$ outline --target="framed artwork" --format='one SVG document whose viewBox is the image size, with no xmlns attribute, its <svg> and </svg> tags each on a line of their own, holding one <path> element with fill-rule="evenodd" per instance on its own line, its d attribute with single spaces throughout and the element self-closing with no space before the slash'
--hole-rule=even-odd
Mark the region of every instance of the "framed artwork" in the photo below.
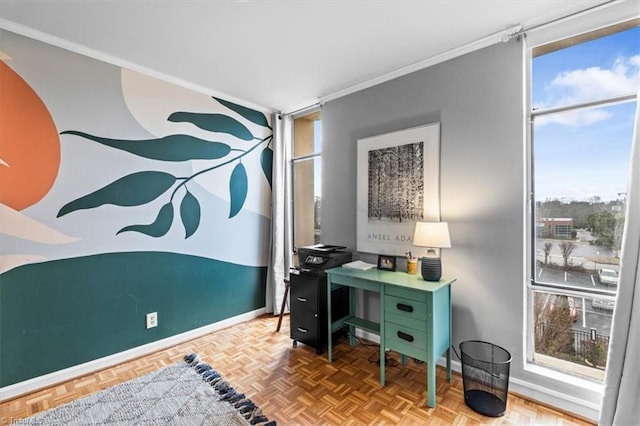
<svg viewBox="0 0 640 426">
<path fill-rule="evenodd" d="M 377 269 L 381 270 L 385 270 L 395 272 L 396 270 L 396 256 L 378 255 Z"/>
<path fill-rule="evenodd" d="M 413 248 L 412 243 L 414 229 L 416 221 L 440 221 L 439 196 L 440 122 L 427 125 L 361 139 L 357 142 L 357 251 L 398 256 L 402 256 Z"/>
</svg>

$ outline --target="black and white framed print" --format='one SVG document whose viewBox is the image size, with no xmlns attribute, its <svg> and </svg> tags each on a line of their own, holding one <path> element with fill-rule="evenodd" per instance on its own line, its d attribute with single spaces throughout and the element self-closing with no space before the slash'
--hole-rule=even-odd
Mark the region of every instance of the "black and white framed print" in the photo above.
<svg viewBox="0 0 640 426">
<path fill-rule="evenodd" d="M 361 252 L 376 253 L 401 256 L 412 249 L 412 241 L 416 221 L 439 221 L 440 216 L 439 199 L 439 170 L 440 122 L 432 124 L 366 138 L 358 140 L 357 151 L 357 250 Z"/>
</svg>

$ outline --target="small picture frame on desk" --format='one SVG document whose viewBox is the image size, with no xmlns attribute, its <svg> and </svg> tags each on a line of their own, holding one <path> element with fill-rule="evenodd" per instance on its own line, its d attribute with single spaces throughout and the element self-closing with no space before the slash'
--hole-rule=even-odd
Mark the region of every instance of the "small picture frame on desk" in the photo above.
<svg viewBox="0 0 640 426">
<path fill-rule="evenodd" d="M 377 265 L 377 269 L 380 270 L 384 270 L 394 272 L 396 271 L 396 256 L 380 255 L 378 257 Z"/>
</svg>

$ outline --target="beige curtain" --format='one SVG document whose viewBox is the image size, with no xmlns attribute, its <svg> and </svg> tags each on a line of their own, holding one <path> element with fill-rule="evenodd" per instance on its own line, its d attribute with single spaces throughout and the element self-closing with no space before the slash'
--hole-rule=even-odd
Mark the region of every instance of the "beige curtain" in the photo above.
<svg viewBox="0 0 640 426">
<path fill-rule="evenodd" d="M 284 291 L 284 280 L 289 274 L 291 246 L 289 232 L 289 191 L 287 167 L 288 161 L 288 153 L 291 142 L 291 133 L 292 123 L 290 117 L 273 114 L 272 123 L 274 137 L 272 146 L 274 153 L 272 175 L 272 207 L 270 261 L 268 266 L 267 277 L 266 299 L 265 304 L 267 312 L 272 312 L 277 316 L 280 312 Z"/>
<path fill-rule="evenodd" d="M 638 284 L 640 273 L 640 108 L 640 92 L 638 93 L 636 108 L 635 127 L 632 146 L 631 169 L 627 199 L 626 221 L 623 241 L 617 299 L 613 316 L 610 345 L 605 378 L 605 387 L 599 421 L 599 425 L 640 425 L 640 288 Z"/>
</svg>

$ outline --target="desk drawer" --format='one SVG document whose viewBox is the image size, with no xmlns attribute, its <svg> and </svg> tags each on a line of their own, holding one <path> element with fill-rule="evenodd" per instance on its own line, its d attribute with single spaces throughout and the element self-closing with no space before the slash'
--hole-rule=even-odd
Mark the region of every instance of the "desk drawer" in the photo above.
<svg viewBox="0 0 640 426">
<path fill-rule="evenodd" d="M 419 301 L 387 295 L 385 298 L 385 313 L 395 314 L 404 318 L 420 320 L 425 323 L 427 316 L 427 304 Z"/>
<path fill-rule="evenodd" d="M 428 303 L 430 299 L 431 293 L 427 291 L 423 291 L 411 288 L 395 285 L 387 285 L 385 289 L 385 294 L 398 297 L 421 302 Z"/>
<path fill-rule="evenodd" d="M 428 327 L 428 323 L 423 319 L 417 319 L 407 318 L 403 316 L 390 312 L 385 312 L 385 323 L 392 323 L 413 329 L 422 332 L 426 332 Z"/>
<path fill-rule="evenodd" d="M 426 356 L 428 336 L 427 337 L 428 332 L 413 329 L 408 327 L 389 322 L 385 322 L 385 346 L 388 348 L 410 356 L 416 357 L 416 355 L 421 355 L 417 358 L 423 360 Z"/>
</svg>

